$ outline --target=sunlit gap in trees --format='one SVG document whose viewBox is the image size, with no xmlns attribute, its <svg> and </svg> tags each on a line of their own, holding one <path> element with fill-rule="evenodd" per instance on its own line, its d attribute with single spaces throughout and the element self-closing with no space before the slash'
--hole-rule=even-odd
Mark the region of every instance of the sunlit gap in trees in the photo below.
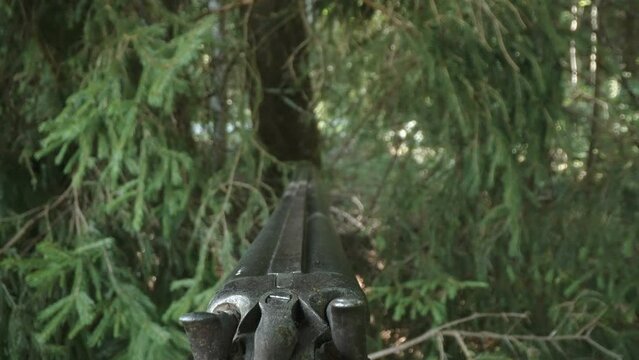
<svg viewBox="0 0 639 360">
<path fill-rule="evenodd" d="M 400 157 L 410 154 L 418 164 L 422 164 L 427 160 L 436 158 L 439 155 L 443 154 L 445 150 L 441 147 L 437 148 L 422 145 L 424 140 L 424 133 L 416 128 L 417 124 L 417 120 L 410 120 L 397 130 L 389 130 L 383 135 L 383 139 L 386 144 L 391 155 Z"/>
<path fill-rule="evenodd" d="M 214 122 L 193 122 L 191 125 L 191 132 L 195 140 L 200 141 L 212 141 L 214 132 Z M 252 124 L 249 122 L 243 122 L 235 121 L 237 122 L 226 123 L 226 133 L 231 134 L 235 132 L 240 129 L 243 130 L 249 130 L 252 128 Z M 228 105 L 232 105 L 234 103 L 230 99 L 226 101 Z M 250 111 L 246 110 L 246 116 L 250 116 Z"/>
</svg>

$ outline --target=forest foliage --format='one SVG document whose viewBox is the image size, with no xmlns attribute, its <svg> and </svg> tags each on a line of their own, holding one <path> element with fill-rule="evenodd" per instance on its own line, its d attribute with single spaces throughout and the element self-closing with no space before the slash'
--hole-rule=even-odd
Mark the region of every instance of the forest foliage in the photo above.
<svg viewBox="0 0 639 360">
<path fill-rule="evenodd" d="M 595 342 L 626 359 L 639 358 L 639 51 L 639 4 L 635 1 L 414 0 L 368 0 L 348 2 L 322 0 L 299 2 L 307 38 L 302 50 L 307 56 L 295 75 L 310 80 L 309 109 L 300 109 L 285 90 L 277 96 L 315 121 L 321 137 L 322 170 L 331 193 L 333 217 L 369 299 L 371 311 L 370 351 L 401 343 L 435 326 L 475 313 L 528 312 L 527 321 L 482 318 L 464 325 L 468 331 L 488 330 L 502 333 L 571 335 L 587 328 Z M 176 318 L 186 312 L 204 309 L 219 281 L 234 265 L 278 201 L 277 181 L 286 181 L 290 166 L 274 157 L 256 135 L 255 113 L 271 89 L 261 87 L 247 20 L 252 1 L 144 0 L 4 1 L 0 5 L 0 358 L 165 359 L 185 358 L 190 348 Z M 402 356 L 406 358 L 436 358 L 441 346 L 453 358 L 501 359 L 600 358 L 608 355 L 587 342 L 503 341 L 471 337 L 465 350 L 454 339 L 420 344 Z"/>
</svg>

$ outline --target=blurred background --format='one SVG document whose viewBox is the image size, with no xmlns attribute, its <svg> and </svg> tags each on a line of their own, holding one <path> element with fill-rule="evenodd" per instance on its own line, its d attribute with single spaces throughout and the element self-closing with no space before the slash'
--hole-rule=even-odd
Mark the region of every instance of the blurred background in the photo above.
<svg viewBox="0 0 639 360">
<path fill-rule="evenodd" d="M 636 0 L 410 0 L 308 1 L 252 0 L 4 0 L 0 10 L 0 359 L 186 359 L 190 347 L 176 319 L 185 312 L 204 309 L 221 278 L 232 268 L 270 214 L 291 174 L 291 161 L 310 161 L 321 167 L 331 199 L 331 214 L 370 303 L 369 352 L 400 345 L 433 328 L 425 340 L 393 357 L 409 359 L 639 359 L 639 4 Z"/>
</svg>

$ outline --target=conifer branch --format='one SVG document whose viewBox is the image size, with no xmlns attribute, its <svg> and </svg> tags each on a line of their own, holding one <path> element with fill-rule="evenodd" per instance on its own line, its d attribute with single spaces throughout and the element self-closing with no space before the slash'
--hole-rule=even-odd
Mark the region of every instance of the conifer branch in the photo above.
<svg viewBox="0 0 639 360">
<path fill-rule="evenodd" d="M 415 31 L 415 26 L 409 21 L 401 17 L 392 10 L 377 2 L 372 0 L 364 0 L 363 3 L 367 6 L 375 10 L 379 11 L 383 14 L 390 19 L 393 24 L 401 28 L 404 28 L 413 32 Z"/>
<path fill-rule="evenodd" d="M 23 237 L 30 228 L 37 223 L 38 220 L 43 217 L 51 210 L 55 208 L 63 202 L 67 197 L 70 193 L 72 187 L 68 187 L 60 196 L 58 196 L 55 200 L 49 204 L 43 205 L 41 210 L 35 215 L 22 225 L 9 241 L 6 242 L 0 249 L 0 255 L 4 254 L 7 251 L 23 238 Z M 27 211 L 31 212 L 32 210 Z"/>
</svg>

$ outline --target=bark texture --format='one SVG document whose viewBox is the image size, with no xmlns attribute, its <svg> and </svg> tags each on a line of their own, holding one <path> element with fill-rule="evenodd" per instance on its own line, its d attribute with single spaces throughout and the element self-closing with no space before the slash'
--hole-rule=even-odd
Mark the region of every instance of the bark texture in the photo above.
<svg viewBox="0 0 639 360">
<path fill-rule="evenodd" d="M 317 165 L 320 165 L 319 134 L 316 122 L 310 110 L 311 90 L 310 80 L 304 66 L 307 60 L 306 42 L 307 34 L 305 24 L 303 3 L 296 1 L 268 0 L 259 0 L 254 3 L 248 15 L 248 26 L 249 40 L 253 49 L 252 60 L 257 74 L 253 74 L 252 94 L 255 104 L 253 117 L 258 139 L 271 154 L 283 161 L 310 161 Z"/>
</svg>

